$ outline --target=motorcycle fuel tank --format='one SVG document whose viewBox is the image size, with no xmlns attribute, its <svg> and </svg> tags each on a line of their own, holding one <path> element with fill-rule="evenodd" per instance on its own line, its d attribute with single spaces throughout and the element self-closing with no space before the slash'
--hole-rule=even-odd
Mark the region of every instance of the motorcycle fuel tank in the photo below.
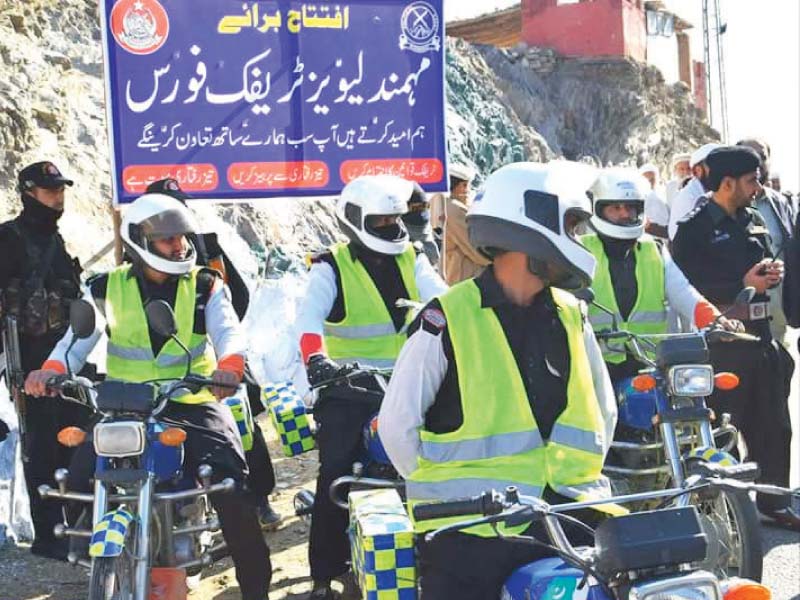
<svg viewBox="0 0 800 600">
<path fill-rule="evenodd" d="M 579 589 L 579 585 L 585 576 L 581 571 L 568 565 L 561 558 L 546 558 L 523 566 L 514 571 L 504 585 L 501 596 L 501 600 L 528 600 L 534 598 L 538 600 L 611 600 L 598 585 L 592 585 L 588 584 Z"/>
</svg>

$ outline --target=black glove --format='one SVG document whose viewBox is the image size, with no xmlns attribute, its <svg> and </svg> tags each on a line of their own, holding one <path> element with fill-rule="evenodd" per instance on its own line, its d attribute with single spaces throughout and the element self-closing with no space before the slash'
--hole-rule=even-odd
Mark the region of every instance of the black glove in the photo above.
<svg viewBox="0 0 800 600">
<path fill-rule="evenodd" d="M 343 366 L 323 354 L 314 354 L 309 359 L 307 366 L 307 375 L 310 386 L 315 387 L 324 382 L 345 374 L 351 370 L 348 365 Z"/>
<path fill-rule="evenodd" d="M 7 437 L 9 433 L 9 429 L 7 425 L 4 421 L 0 420 L 0 442 L 4 441 Z"/>
</svg>

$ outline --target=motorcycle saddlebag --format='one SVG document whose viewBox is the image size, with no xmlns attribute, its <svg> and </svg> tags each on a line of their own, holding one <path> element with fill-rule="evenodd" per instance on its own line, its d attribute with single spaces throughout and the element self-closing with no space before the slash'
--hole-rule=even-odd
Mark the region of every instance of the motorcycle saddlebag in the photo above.
<svg viewBox="0 0 800 600">
<path fill-rule="evenodd" d="M 598 570 L 609 575 L 628 571 L 653 568 L 701 561 L 705 559 L 707 550 L 707 538 L 701 527 L 695 506 L 682 507 L 636 513 L 606 520 L 597 527 L 595 537 L 596 546 L 598 553 Z"/>
</svg>

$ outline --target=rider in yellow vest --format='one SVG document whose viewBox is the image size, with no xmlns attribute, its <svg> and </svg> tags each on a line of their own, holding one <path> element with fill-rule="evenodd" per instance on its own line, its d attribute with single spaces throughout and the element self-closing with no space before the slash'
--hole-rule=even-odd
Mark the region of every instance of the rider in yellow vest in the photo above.
<svg viewBox="0 0 800 600">
<path fill-rule="evenodd" d="M 176 315 L 177 337 L 191 352 L 191 371 L 225 385 L 236 385 L 241 381 L 246 350 L 245 339 L 227 289 L 216 271 L 197 267 L 195 250 L 188 236 L 197 232 L 193 214 L 176 199 L 164 194 L 152 193 L 143 195 L 127 208 L 121 226 L 121 237 L 132 262 L 91 280 L 83 298 L 95 306 L 97 326 L 92 337 L 77 341 L 69 352 L 69 366 L 78 371 L 105 331 L 107 336 L 107 377 L 136 382 L 162 378 L 181 378 L 185 374 L 187 357 L 177 343 L 148 327 L 144 308 L 149 301 L 162 300 L 170 304 Z M 230 476 L 240 484 L 236 493 L 212 496 L 234 564 L 243 600 L 266 600 L 271 574 L 269 551 L 260 532 L 255 501 L 244 485 L 247 469 L 239 432 L 229 409 L 216 401 L 232 394 L 231 387 L 213 386 L 195 393 L 187 393 L 172 400 L 159 417 L 183 428 L 186 432 L 184 469 L 191 474 L 203 463 L 211 465 L 216 481 Z M 31 373 L 25 385 L 31 395 L 47 395 L 46 381 L 52 376 L 66 371 L 66 354 L 73 336 L 69 330 L 39 371 Z M 95 461 L 91 443 L 79 447 L 71 463 L 68 489 L 89 492 Z"/>
<path fill-rule="evenodd" d="M 645 233 L 645 213 L 646 181 L 635 172 L 624 168 L 610 168 L 602 171 L 590 189 L 593 200 L 592 228 L 597 232 L 582 236 L 581 241 L 597 260 L 597 266 L 592 285 L 595 302 L 614 313 L 618 328 L 641 334 L 662 334 L 669 330 L 668 308 L 674 310 L 683 321 L 701 328 L 710 324 L 720 312 L 691 285 L 661 242 Z M 603 356 L 608 365 L 612 381 L 616 382 L 636 374 L 643 367 L 622 345 L 602 344 Z M 595 331 L 611 329 L 614 318 L 594 305 L 589 305 L 589 319 Z M 734 329 L 739 325 L 722 317 L 719 322 L 722 326 Z"/>
<path fill-rule="evenodd" d="M 491 175 L 477 195 L 467 217 L 471 243 L 493 262 L 478 276 L 460 283 L 428 304 L 409 329 L 409 339 L 400 354 L 379 415 L 379 434 L 390 459 L 405 478 L 408 504 L 462 498 L 513 485 L 524 494 L 540 496 L 552 503 L 610 495 L 610 487 L 600 472 L 616 423 L 616 405 L 600 350 L 578 302 L 570 292 L 590 285 L 596 261 L 576 240 L 576 228 L 591 216 L 585 191 L 595 173 L 588 166 L 571 163 L 552 164 L 518 163 L 503 167 Z M 417 536 L 423 596 L 426 600 L 499 598 L 503 582 L 516 567 L 548 554 L 537 547 L 509 544 L 497 539 L 493 530 L 486 526 L 440 536 L 430 543 Z M 418 532 L 441 526 L 446 520 L 416 522 Z M 539 524 L 519 528 L 542 535 Z M 604 506 L 611 512 L 620 507 Z"/>
<path fill-rule="evenodd" d="M 413 313 L 400 301 L 425 302 L 447 288 L 424 253 L 411 244 L 401 217 L 408 209 L 408 204 L 420 202 L 421 187 L 397 176 L 361 176 L 345 186 L 336 208 L 337 221 L 350 242 L 333 244 L 328 251 L 313 257 L 309 275 L 309 285 L 298 318 L 301 353 L 306 364 L 309 383 L 318 385 L 348 371 L 351 363 L 381 368 L 392 368 L 406 337 L 406 329 Z M 313 587 L 310 598 L 321 600 L 334 598 L 329 581 L 347 572 L 350 553 L 347 533 L 348 514 L 334 505 L 328 498 L 328 487 L 335 478 L 350 473 L 359 451 L 362 426 L 378 410 L 383 390 L 375 389 L 371 399 L 351 397 L 358 393 L 348 386 L 331 385 L 320 391 L 314 415 L 320 427 L 316 438 L 320 454 L 320 466 L 310 535 L 309 554 Z M 374 378 L 366 378 L 358 387 L 375 387 Z"/>
</svg>

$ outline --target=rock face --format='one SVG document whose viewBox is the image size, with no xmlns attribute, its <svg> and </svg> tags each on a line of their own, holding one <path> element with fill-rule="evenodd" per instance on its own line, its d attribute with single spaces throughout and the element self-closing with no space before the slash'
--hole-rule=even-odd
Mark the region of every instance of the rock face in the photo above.
<svg viewBox="0 0 800 600">
<path fill-rule="evenodd" d="M 555 153 L 569 159 L 590 157 L 601 166 L 649 161 L 668 166 L 674 153 L 693 149 L 706 142 L 719 140 L 719 134 L 709 127 L 695 107 L 686 84 L 665 85 L 662 75 L 656 68 L 625 59 L 567 59 L 555 57 L 553 50 L 519 47 L 509 50 L 480 45 L 479 51 L 495 75 L 495 83 L 504 94 L 499 100 L 512 108 L 522 122 L 540 133 Z"/>
<path fill-rule="evenodd" d="M 449 39 L 447 43 L 447 126 L 451 159 L 475 165 L 483 177 L 499 166 L 515 160 L 548 160 L 562 155 L 571 158 L 590 156 L 602 164 L 634 161 L 644 155 L 663 163 L 671 153 L 717 137 L 698 117 L 684 88 L 665 86 L 656 70 L 628 62 L 563 60 L 547 49 L 520 47 L 504 50 Z M 112 238 L 108 206 L 110 194 L 98 6 L 97 0 L 65 0 L 55 4 L 42 0 L 4 0 L 0 8 L 0 220 L 17 212 L 16 171 L 32 160 L 51 159 L 77 183 L 68 193 L 68 206 L 61 228 L 71 250 L 85 262 Z M 252 207 L 241 205 L 203 207 L 201 211 L 207 218 L 221 218 L 233 226 L 258 257 L 267 255 L 275 245 L 292 254 L 330 243 L 337 231 L 331 200 L 275 201 Z M 96 268 L 112 264 L 109 255 Z"/>
</svg>

